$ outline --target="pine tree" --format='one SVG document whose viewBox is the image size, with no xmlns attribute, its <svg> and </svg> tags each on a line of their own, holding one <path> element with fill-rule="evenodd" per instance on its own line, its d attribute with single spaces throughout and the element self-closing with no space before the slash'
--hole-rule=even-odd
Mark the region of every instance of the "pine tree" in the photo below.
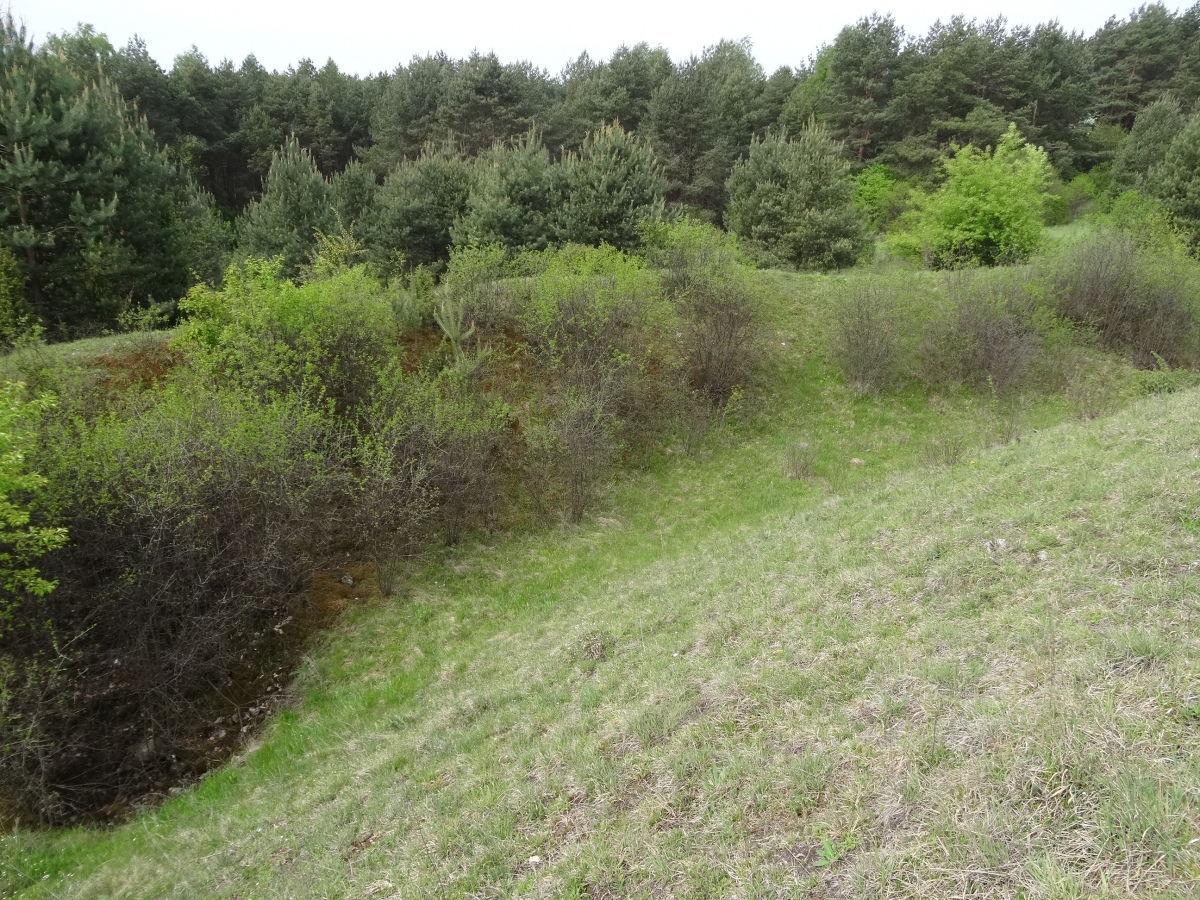
<svg viewBox="0 0 1200 900">
<path fill-rule="evenodd" d="M 373 171 L 363 163 L 356 160 L 351 162 L 340 172 L 332 178 L 330 183 L 333 205 L 344 226 L 355 232 L 361 231 L 361 227 L 372 215 L 379 190 L 376 177 Z"/>
<path fill-rule="evenodd" d="M 767 108 L 759 102 L 767 83 L 763 72 L 751 54 L 748 42 L 723 41 L 706 49 L 701 58 L 692 57 L 659 84 L 650 100 L 642 132 L 654 148 L 670 183 L 667 199 L 693 206 L 707 218 L 718 219 L 726 203 L 725 184 L 734 163 L 745 151 L 753 136 L 771 123 L 763 118 Z"/>
<path fill-rule="evenodd" d="M 898 27 L 893 17 L 874 15 L 842 29 L 833 45 L 829 68 L 825 107 L 826 123 L 838 137 L 844 139 L 848 150 L 862 162 L 877 155 L 879 140 L 886 138 L 887 106 L 891 99 L 898 68 L 900 50 L 905 38 L 903 29 Z"/>
<path fill-rule="evenodd" d="M 1163 161 L 1172 142 L 1183 129 L 1185 121 L 1178 102 L 1174 98 L 1166 97 L 1151 104 L 1139 113 L 1129 135 L 1122 144 L 1113 162 L 1112 189 L 1118 193 L 1125 190 L 1145 190 L 1147 176 L 1151 169 Z"/>
<path fill-rule="evenodd" d="M 1147 181 L 1153 188 L 1153 193 L 1161 199 L 1170 211 L 1175 224 L 1185 231 L 1193 248 L 1200 245 L 1200 112 L 1189 117 L 1185 126 L 1173 140 L 1161 164 L 1152 169 Z"/>
<path fill-rule="evenodd" d="M 383 272 L 390 272 L 400 252 L 406 265 L 439 269 L 448 261 L 452 226 L 466 209 L 471 182 L 471 171 L 460 156 L 447 147 L 439 148 L 429 145 L 416 160 L 402 162 L 389 175 L 379 190 L 372 208 L 362 221 L 359 231 L 368 250 L 369 257 Z"/>
<path fill-rule="evenodd" d="M 9 248 L 19 261 L 33 312 L 59 337 L 113 325 L 118 311 L 128 304 L 170 303 L 181 297 L 191 283 L 178 207 L 186 202 L 186 185 L 164 154 L 154 146 L 153 137 L 96 65 L 86 78 L 70 66 L 64 56 L 35 47 L 8 14 L 0 22 L 0 244 Z"/>
<path fill-rule="evenodd" d="M 553 241 L 558 204 L 561 194 L 549 156 L 538 132 L 530 131 L 512 144 L 494 146 L 492 150 L 477 159 L 474 166 L 475 184 L 462 217 L 452 230 L 454 243 L 463 246 L 501 245 L 513 249 L 543 249 Z"/>
<path fill-rule="evenodd" d="M 265 184 L 262 198 L 249 206 L 239 222 L 239 250 L 244 255 L 263 258 L 281 257 L 283 261 L 281 272 L 285 277 L 295 277 L 315 246 L 317 231 L 330 232 L 336 225 L 330 186 L 317 169 L 310 153 L 292 135 L 274 156 Z"/>
<path fill-rule="evenodd" d="M 233 250 L 234 238 L 232 227 L 220 214 L 214 197 L 195 183 L 190 177 L 181 177 L 184 183 L 175 210 L 175 224 L 181 251 L 188 265 L 193 280 L 217 286 L 220 282 Z"/>
<path fill-rule="evenodd" d="M 594 245 L 605 243 L 626 251 L 639 245 L 639 223 L 661 216 L 667 184 L 651 148 L 615 124 L 597 130 L 585 140 L 578 153 L 567 154 L 561 165 L 560 181 L 565 200 L 556 212 L 558 241 Z"/>
<path fill-rule="evenodd" d="M 849 166 L 839 145 L 830 139 L 823 128 L 812 122 L 792 141 L 784 130 L 751 143 L 748 158 L 735 166 L 727 184 L 729 203 L 724 217 L 727 227 L 767 261 L 780 262 L 802 269 L 826 269 L 851 265 L 863 254 L 868 244 L 862 219 L 852 203 L 854 187 L 849 177 Z"/>
</svg>

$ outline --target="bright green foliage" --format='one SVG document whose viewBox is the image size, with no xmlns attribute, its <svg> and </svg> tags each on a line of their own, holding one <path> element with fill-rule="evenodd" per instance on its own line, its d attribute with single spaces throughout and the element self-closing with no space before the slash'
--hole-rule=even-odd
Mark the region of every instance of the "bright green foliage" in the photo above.
<svg viewBox="0 0 1200 900">
<path fill-rule="evenodd" d="M 1163 161 L 1174 139 L 1183 129 L 1185 120 L 1181 112 L 1179 102 L 1169 97 L 1157 101 L 1140 112 L 1127 139 L 1123 142 L 1113 161 L 1112 178 L 1112 189 L 1117 193 L 1126 190 L 1154 190 L 1146 179 L 1152 169 Z"/>
<path fill-rule="evenodd" d="M 328 234 L 318 230 L 315 235 L 316 241 L 309 260 L 300 267 L 300 279 L 305 282 L 327 280 L 347 272 L 356 266 L 365 255 L 365 248 L 337 216 L 337 230 Z"/>
<path fill-rule="evenodd" d="M 767 259 L 802 269 L 831 269 L 853 265 L 864 253 L 868 245 L 861 217 L 852 202 L 854 185 L 849 176 L 849 166 L 838 145 L 830 139 L 824 129 L 811 122 L 794 141 L 783 131 L 752 142 L 748 158 L 736 164 L 727 184 L 729 202 L 725 217 L 726 227 L 746 242 L 747 247 Z"/>
<path fill-rule="evenodd" d="M 883 230 L 909 207 L 909 198 L 913 188 L 895 170 L 883 164 L 875 163 L 855 175 L 853 201 L 855 208 L 859 210 L 869 225 L 878 230 Z"/>
<path fill-rule="evenodd" d="M 465 211 L 471 186 L 471 171 L 460 155 L 449 148 L 428 145 L 416 160 L 404 160 L 390 173 L 378 193 L 373 207 L 363 219 L 358 230 L 368 248 L 371 260 L 381 272 L 392 274 L 401 253 L 406 265 L 442 268 L 448 259 L 452 226 Z"/>
<path fill-rule="evenodd" d="M 590 135 L 577 153 L 569 153 L 562 162 L 559 180 L 564 200 L 557 212 L 557 235 L 560 242 L 598 245 L 603 242 L 628 251 L 638 245 L 640 224 L 661 216 L 667 183 L 650 147 L 617 125 L 609 125 Z"/>
<path fill-rule="evenodd" d="M 235 384 L 254 397 L 284 396 L 299 393 L 315 401 L 333 401 L 340 408 L 350 407 L 368 393 L 397 332 L 390 305 L 376 280 L 362 267 L 343 271 L 324 280 L 298 285 L 282 277 L 279 259 L 268 261 L 252 259 L 227 271 L 222 290 L 195 287 L 180 305 L 187 317 L 178 334 L 177 342 L 204 371 L 211 372 L 222 385 Z"/>
<path fill-rule="evenodd" d="M 509 146 L 498 145 L 477 159 L 474 169 L 476 183 L 470 195 L 465 213 L 452 229 L 454 244 L 481 246 L 496 244 L 515 249 L 543 249 L 554 240 L 559 197 L 555 171 L 538 132 L 530 131 Z"/>
<path fill-rule="evenodd" d="M 1171 212 L 1161 200 L 1135 190 L 1128 190 L 1113 198 L 1109 212 L 1101 219 L 1118 231 L 1125 232 L 1142 248 L 1159 250 L 1168 253 L 1183 251 L 1185 238 L 1172 220 Z"/>
<path fill-rule="evenodd" d="M 26 285 L 17 260 L 8 248 L 0 247 L 0 345 L 11 345 L 21 336 L 35 326 L 36 320 L 25 293 Z"/>
<path fill-rule="evenodd" d="M 907 226 L 893 235 L 890 244 L 895 252 L 940 268 L 977 264 L 994 265 L 1026 260 L 1037 247 L 1042 237 L 1045 195 L 1052 173 L 1044 150 L 1027 144 L 1012 125 L 994 150 L 970 145 L 959 149 L 944 163 L 945 181 L 934 194 L 919 199 L 919 208 L 902 222 Z"/>
<path fill-rule="evenodd" d="M 44 596 L 52 591 L 56 584 L 41 577 L 34 563 L 40 556 L 64 544 L 68 538 L 64 529 L 31 524 L 29 499 L 45 485 L 46 479 L 28 469 L 24 458 L 36 436 L 32 425 L 43 411 L 54 405 L 54 398 L 46 396 L 30 400 L 23 399 L 24 385 L 6 381 L 0 391 L 0 626 L 10 612 L 14 595 L 26 594 Z"/>
<path fill-rule="evenodd" d="M 1194 246 L 1200 244 L 1200 114 L 1193 114 L 1183 129 L 1172 142 L 1161 165 L 1152 170 L 1150 181 L 1156 194 L 1162 198 L 1177 225 L 1188 233 L 1190 243 Z"/>
<path fill-rule="evenodd" d="M 190 281 L 185 234 L 210 212 L 193 206 L 192 194 L 162 152 L 153 147 L 153 137 L 100 71 L 94 68 L 86 78 L 74 72 L 62 57 L 30 43 L 8 14 L 0 22 L 0 242 L 17 256 L 27 283 L 27 297 L 36 315 L 49 327 L 64 334 L 111 325 L 123 306 L 173 301 L 185 291 Z"/>
<path fill-rule="evenodd" d="M 239 249 L 247 256 L 265 258 L 282 257 L 282 275 L 293 278 L 314 247 L 316 231 L 333 231 L 335 221 L 330 185 L 317 169 L 311 154 L 292 135 L 275 154 L 264 187 L 263 197 L 249 206 L 239 223 Z"/>
</svg>

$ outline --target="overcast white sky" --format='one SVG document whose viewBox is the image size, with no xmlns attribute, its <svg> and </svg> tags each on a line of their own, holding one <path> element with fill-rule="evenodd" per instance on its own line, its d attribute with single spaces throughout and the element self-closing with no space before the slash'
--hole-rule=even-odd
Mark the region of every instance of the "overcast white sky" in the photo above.
<svg viewBox="0 0 1200 900">
<path fill-rule="evenodd" d="M 1031 24 L 1057 18 L 1066 28 L 1091 33 L 1112 16 L 1124 17 L 1138 4 L 1133 0 L 897 0 L 885 6 L 868 0 L 811 3 L 779 0 L 695 0 L 689 3 L 658 0 L 592 0 L 574 3 L 527 0 L 392 0 L 287 0 L 206 0 L 202 3 L 156 0 L 12 0 L 13 15 L 24 20 L 37 40 L 87 21 L 119 47 L 136 33 L 146 40 L 149 52 L 167 69 L 176 55 L 195 45 L 214 63 L 228 57 L 237 63 L 252 52 L 266 68 L 283 69 L 307 56 L 319 64 L 332 57 L 344 71 L 366 74 L 391 69 L 415 55 L 442 50 L 457 58 L 474 50 L 493 51 L 504 61 L 528 60 L 555 73 L 585 49 L 596 59 L 607 57 L 617 46 L 643 41 L 668 48 L 673 58 L 682 58 L 724 38 L 751 38 L 756 58 L 769 72 L 781 65 L 800 65 L 822 44 L 831 41 L 843 25 L 876 11 L 891 11 L 910 34 L 924 32 L 934 21 L 959 13 L 981 18 L 1003 14 L 1013 24 Z"/>
</svg>

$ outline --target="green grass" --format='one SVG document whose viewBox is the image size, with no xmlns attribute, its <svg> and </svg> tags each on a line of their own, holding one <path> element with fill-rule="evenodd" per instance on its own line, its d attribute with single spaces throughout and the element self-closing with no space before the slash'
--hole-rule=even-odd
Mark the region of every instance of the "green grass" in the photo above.
<svg viewBox="0 0 1200 900">
<path fill-rule="evenodd" d="M 1020 408 L 1021 442 L 995 443 L 1013 430 L 987 403 L 967 395 L 930 399 L 914 388 L 876 399 L 851 394 L 825 361 L 826 323 L 838 279 L 772 275 L 771 379 L 691 457 L 676 446 L 620 481 L 585 526 L 471 541 L 414 572 L 402 597 L 353 610 L 314 650 L 298 680 L 297 698 L 237 760 L 157 808 L 116 829 L 12 833 L 0 848 L 0 882 L 6 895 L 33 897 L 739 897 L 815 896 L 942 897 L 1189 896 L 1200 874 L 1200 656 L 1195 629 L 1200 503 L 1200 392 L 1153 396 L 1111 416 L 1074 422 L 1070 401 L 1033 397 Z M 820 445 L 811 479 L 783 478 L 787 448 L 798 440 Z M 965 449 L 957 465 L 934 465 L 930 448 L 951 438 Z"/>
<path fill-rule="evenodd" d="M 160 346 L 168 340 L 173 332 L 169 330 L 109 335 L 70 342 L 23 347 L 0 356 L 0 378 L 7 380 L 23 380 L 29 372 L 45 366 L 60 365 L 70 368 L 87 369 L 103 358 L 141 352 Z"/>
<path fill-rule="evenodd" d="M 1085 218 L 1082 218 L 1067 224 L 1053 226 L 1046 228 L 1046 235 L 1049 242 L 1054 243 L 1078 239 L 1093 233 L 1096 227 L 1094 223 Z"/>
</svg>

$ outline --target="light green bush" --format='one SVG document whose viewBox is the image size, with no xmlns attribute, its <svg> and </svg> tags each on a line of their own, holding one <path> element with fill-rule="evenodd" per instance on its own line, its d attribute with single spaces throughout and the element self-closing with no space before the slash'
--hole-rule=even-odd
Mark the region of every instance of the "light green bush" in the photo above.
<svg viewBox="0 0 1200 900">
<path fill-rule="evenodd" d="M 891 168 L 881 163 L 876 163 L 860 171 L 854 179 L 853 203 L 873 229 L 880 232 L 886 231 L 891 224 L 910 208 L 913 187 Z"/>
<path fill-rule="evenodd" d="M 11 626 L 11 613 L 20 596 L 44 597 L 54 589 L 55 583 L 42 577 L 35 563 L 42 555 L 63 545 L 67 533 L 61 528 L 31 522 L 30 505 L 47 484 L 45 477 L 30 469 L 27 458 L 36 437 L 37 422 L 43 413 L 54 406 L 54 397 L 45 395 L 28 400 L 25 396 L 25 385 L 6 381 L 0 389 L 0 634 Z"/>
<path fill-rule="evenodd" d="M 198 286 L 180 304 L 186 317 L 175 342 L 196 366 L 254 396 L 265 398 L 301 392 L 313 402 L 332 401 L 342 413 L 354 409 L 370 390 L 374 378 L 395 347 L 397 327 L 390 300 L 379 283 L 367 269 L 360 267 L 341 272 L 333 277 L 299 285 L 282 278 L 279 261 L 250 260 L 228 270 L 221 290 Z"/>
<path fill-rule="evenodd" d="M 993 265 L 1018 262 L 1030 257 L 1042 241 L 1043 217 L 1051 170 L 1044 150 L 1027 144 L 1012 125 L 994 150 L 970 145 L 959 149 L 943 163 L 945 180 L 934 193 L 917 197 L 917 208 L 899 221 L 889 236 L 889 247 L 898 255 L 923 262 L 932 268 L 950 268 L 971 265 Z"/>
</svg>

